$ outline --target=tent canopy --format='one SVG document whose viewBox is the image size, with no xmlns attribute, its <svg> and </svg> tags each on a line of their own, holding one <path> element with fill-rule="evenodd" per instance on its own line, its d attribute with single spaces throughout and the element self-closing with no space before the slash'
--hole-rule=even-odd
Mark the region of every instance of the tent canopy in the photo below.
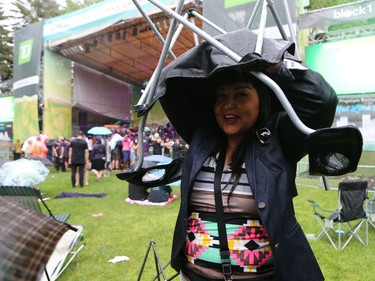
<svg viewBox="0 0 375 281">
<path fill-rule="evenodd" d="M 101 72 L 136 86 L 141 86 L 150 79 L 159 59 L 162 48 L 162 44 L 149 27 L 146 20 L 142 17 L 120 20 L 108 26 L 90 33 L 85 32 L 78 38 L 75 36 L 71 36 L 64 40 L 59 39 L 53 43 L 46 44 L 57 53 L 71 60 L 93 69 Z M 194 39 L 192 31 L 184 27 L 172 50 L 176 58 L 194 46 Z M 150 18 L 157 27 L 162 36 L 165 38 L 170 24 L 170 17 L 163 12 L 159 12 L 149 15 Z M 194 8 L 199 14 L 202 10 L 193 3 L 187 0 L 188 3 L 183 6 L 183 14 L 190 9 Z M 202 29 L 202 21 L 196 20 L 196 25 Z M 168 64 L 172 59 L 168 58 L 166 63 Z M 57 41 L 62 42 L 55 45 Z"/>
</svg>

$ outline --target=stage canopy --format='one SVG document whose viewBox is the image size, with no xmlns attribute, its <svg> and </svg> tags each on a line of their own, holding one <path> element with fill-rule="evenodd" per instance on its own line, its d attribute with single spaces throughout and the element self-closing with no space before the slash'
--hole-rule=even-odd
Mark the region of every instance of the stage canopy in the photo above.
<svg viewBox="0 0 375 281">
<path fill-rule="evenodd" d="M 58 54 L 80 64 L 131 84 L 140 87 L 149 80 L 157 64 L 162 49 L 162 45 L 132 1 L 107 0 L 69 14 L 45 20 L 43 36 L 46 47 Z M 170 17 L 147 1 L 142 0 L 138 2 L 157 27 L 165 39 L 170 23 Z M 193 32 L 184 27 L 172 50 L 177 57 L 194 46 Z M 195 1 L 184 1 L 183 14 L 193 7 L 200 14 L 200 8 L 195 5 Z M 178 0 L 161 0 L 163 4 L 173 9 L 177 6 Z M 202 27 L 201 21 L 195 20 L 198 27 Z M 167 64 L 172 60 L 168 57 Z"/>
</svg>

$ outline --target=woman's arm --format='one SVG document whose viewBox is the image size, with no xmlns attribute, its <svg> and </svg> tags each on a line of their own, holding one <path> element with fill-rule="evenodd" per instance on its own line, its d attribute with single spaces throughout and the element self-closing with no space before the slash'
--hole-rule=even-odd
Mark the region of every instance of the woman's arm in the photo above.
<svg viewBox="0 0 375 281">
<path fill-rule="evenodd" d="M 277 70 L 274 69 L 269 75 L 280 87 L 283 91 L 302 122 L 307 126 L 313 129 L 328 127 L 332 125 L 334 118 L 338 101 L 337 95 L 333 89 L 324 78 L 321 74 L 310 69 L 297 62 L 286 59 L 284 63 L 280 64 Z M 282 110 L 281 105 L 277 104 L 277 109 Z"/>
</svg>

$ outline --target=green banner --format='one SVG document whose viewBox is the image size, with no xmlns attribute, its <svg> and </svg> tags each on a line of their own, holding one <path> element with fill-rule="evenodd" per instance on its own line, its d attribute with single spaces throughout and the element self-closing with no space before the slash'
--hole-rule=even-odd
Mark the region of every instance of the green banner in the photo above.
<svg viewBox="0 0 375 281">
<path fill-rule="evenodd" d="M 36 23 L 28 26 L 16 32 L 15 33 L 14 56 L 13 60 L 14 66 L 14 74 L 13 93 L 15 98 L 14 103 L 14 121 L 13 125 L 14 131 L 14 138 L 24 140 L 29 136 L 39 134 L 38 103 L 39 81 L 40 63 L 42 44 L 43 21 Z"/>
<path fill-rule="evenodd" d="M 51 138 L 56 138 L 60 136 L 69 137 L 71 136 L 72 113 L 72 92 L 71 69 L 71 61 L 50 51 L 45 50 L 44 57 L 44 101 L 43 99 L 44 111 L 43 128 L 45 133 Z"/>
<path fill-rule="evenodd" d="M 374 53 L 375 47 L 375 36 L 357 38 L 316 44 L 306 47 L 306 64 L 312 69 L 321 73 L 324 77 L 331 85 L 335 90 L 338 95 L 373 93 L 375 92 L 375 84 L 373 78 L 373 66 L 375 63 L 375 57 Z"/>
</svg>

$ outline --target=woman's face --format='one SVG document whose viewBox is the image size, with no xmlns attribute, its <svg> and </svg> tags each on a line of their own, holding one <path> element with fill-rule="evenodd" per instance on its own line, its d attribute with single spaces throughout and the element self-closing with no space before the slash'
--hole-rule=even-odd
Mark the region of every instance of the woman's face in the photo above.
<svg viewBox="0 0 375 281">
<path fill-rule="evenodd" d="M 258 93 L 251 82 L 236 82 L 228 84 L 219 87 L 216 92 L 216 98 L 214 106 L 215 115 L 218 125 L 229 138 L 237 138 L 241 139 L 248 130 L 256 123 L 259 113 L 259 100 Z"/>
</svg>

